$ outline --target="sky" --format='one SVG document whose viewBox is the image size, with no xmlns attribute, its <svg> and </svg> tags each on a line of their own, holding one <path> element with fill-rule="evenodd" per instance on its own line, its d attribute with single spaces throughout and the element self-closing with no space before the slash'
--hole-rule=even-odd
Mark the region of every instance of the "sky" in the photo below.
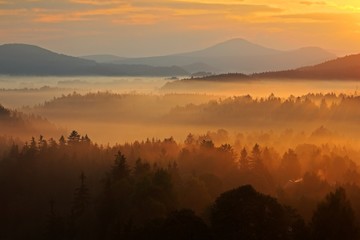
<svg viewBox="0 0 360 240">
<path fill-rule="evenodd" d="M 354 0 L 297 0 L 229 0 L 225 1 L 217 0 L 101 0 L 0 0 L 0 44 L 11 43 L 24 43 L 37 45 L 54 51 L 77 56 L 96 54 L 111 54 L 127 57 L 162 55 L 189 51 L 201 49 L 232 38 L 243 38 L 258 44 L 276 49 L 287 50 L 309 46 L 316 46 L 321 47 L 340 55 L 352 53 L 360 53 L 360 0 Z"/>
</svg>

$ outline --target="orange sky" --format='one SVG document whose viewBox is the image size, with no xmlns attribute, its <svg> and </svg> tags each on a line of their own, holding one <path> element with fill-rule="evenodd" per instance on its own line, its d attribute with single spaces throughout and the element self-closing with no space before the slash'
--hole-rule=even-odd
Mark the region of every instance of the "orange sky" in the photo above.
<svg viewBox="0 0 360 240">
<path fill-rule="evenodd" d="M 240 37 L 262 45 L 279 49 L 289 49 L 306 46 L 319 46 L 339 54 L 360 52 L 360 0 L 309 1 L 303 0 L 296 1 L 282 0 L 229 0 L 225 1 L 217 0 L 159 0 L 155 1 L 145 0 L 0 0 L 0 43 L 19 42 L 39 45 L 57 51 L 73 55 L 108 53 L 123 56 L 137 56 L 158 55 L 200 49 L 231 38 Z"/>
</svg>

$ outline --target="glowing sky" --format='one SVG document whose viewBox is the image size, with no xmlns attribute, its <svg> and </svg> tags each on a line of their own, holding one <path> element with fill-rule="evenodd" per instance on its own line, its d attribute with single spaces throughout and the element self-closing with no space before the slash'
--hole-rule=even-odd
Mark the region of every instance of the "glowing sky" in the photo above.
<svg viewBox="0 0 360 240">
<path fill-rule="evenodd" d="M 203 48 L 219 42 L 233 38 L 240 37 L 259 44 L 279 49 L 288 49 L 306 46 L 319 46 L 340 53 L 360 52 L 360 0 L 352 0 L 311 1 L 303 0 L 296 1 L 288 0 L 229 0 L 225 1 L 217 0 L 159 0 L 155 1 L 145 0 L 0 0 L 0 44 L 12 42 L 28 43 L 42 46 L 52 50 L 74 55 L 108 53 L 123 56 L 136 56 L 159 55 Z"/>
</svg>

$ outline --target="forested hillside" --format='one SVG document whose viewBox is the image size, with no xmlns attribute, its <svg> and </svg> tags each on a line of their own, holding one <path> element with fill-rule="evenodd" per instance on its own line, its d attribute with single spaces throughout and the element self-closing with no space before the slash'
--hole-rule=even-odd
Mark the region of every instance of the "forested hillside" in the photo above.
<svg viewBox="0 0 360 240">
<path fill-rule="evenodd" d="M 257 144 L 250 146 L 238 142 L 236 148 L 228 144 L 215 145 L 210 133 L 198 137 L 190 133 L 183 143 L 176 142 L 172 137 L 163 140 L 151 139 L 113 146 L 99 146 L 88 137 L 73 130 L 69 136 L 57 139 L 33 138 L 24 144 L 4 140 L 1 144 L 4 149 L 0 162 L 0 184 L 1 238 L 8 239 L 187 239 L 235 239 L 250 235 L 258 239 L 270 236 L 279 236 L 284 239 L 337 239 L 339 233 L 347 239 L 357 239 L 359 227 L 360 211 L 359 199 L 360 193 L 360 177 L 358 164 L 352 158 L 358 159 L 359 153 L 350 147 L 304 144 L 283 152 Z M 334 218 L 338 221 L 334 226 Z M 328 218 L 329 213 L 334 217 Z"/>
</svg>

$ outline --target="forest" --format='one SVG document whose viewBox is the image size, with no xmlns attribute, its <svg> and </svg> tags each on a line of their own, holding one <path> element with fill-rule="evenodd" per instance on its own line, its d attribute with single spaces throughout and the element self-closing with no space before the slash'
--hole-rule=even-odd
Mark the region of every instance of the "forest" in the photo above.
<svg viewBox="0 0 360 240">
<path fill-rule="evenodd" d="M 21 112 L 32 115 L 42 116 L 58 126 L 66 126 L 68 131 L 75 129 L 81 132 L 86 132 L 94 138 L 96 142 L 105 144 L 139 140 L 153 137 L 164 138 L 172 136 L 178 139 L 184 139 L 187 133 L 201 134 L 209 130 L 226 129 L 233 140 L 237 135 L 246 132 L 272 132 L 279 134 L 289 130 L 298 135 L 310 135 L 314 133 L 311 140 L 298 136 L 298 142 L 320 140 L 336 142 L 343 144 L 350 141 L 356 144 L 357 133 L 360 131 L 358 122 L 360 118 L 358 106 L 360 98 L 356 92 L 352 94 L 336 93 L 311 93 L 297 96 L 279 97 L 273 94 L 261 97 L 256 97 L 249 95 L 228 95 L 176 93 L 162 94 L 95 92 L 82 94 L 76 92 L 53 98 L 35 106 L 20 108 Z M 272 144 L 268 140 L 267 144 Z M 58 134 L 51 137 L 57 137 Z"/>
<path fill-rule="evenodd" d="M 43 93 L 41 103 L 14 108 L 0 105 L 0 239 L 185 239 L 284 239 L 288 240 L 307 239 L 360 239 L 360 148 L 358 140 L 360 112 L 357 107 L 360 101 L 357 93 L 311 93 L 295 96 L 282 97 L 271 94 L 267 96 L 202 94 L 198 93 L 119 93 L 107 91 L 87 92 L 67 92 L 50 98 L 46 97 L 52 90 L 60 94 L 61 89 L 44 88 L 40 89 L 3 90 L 9 100 L 22 96 L 29 97 L 33 94 Z"/>
<path fill-rule="evenodd" d="M 229 133 L 222 129 L 200 135 L 189 133 L 184 140 L 178 142 L 172 137 L 161 139 L 148 139 L 110 146 L 99 145 L 91 140 L 91 136 L 73 130 L 67 135 L 56 138 L 33 137 L 25 141 L 1 137 L 0 188 L 2 195 L 0 202 L 0 239 L 358 239 L 360 226 L 360 176 L 358 163 L 359 151 L 351 147 L 332 144 L 303 144 L 281 151 L 273 147 L 258 144 L 248 145 L 257 137 L 253 134 L 239 137 L 233 145 L 218 142 L 226 140 Z"/>
</svg>

